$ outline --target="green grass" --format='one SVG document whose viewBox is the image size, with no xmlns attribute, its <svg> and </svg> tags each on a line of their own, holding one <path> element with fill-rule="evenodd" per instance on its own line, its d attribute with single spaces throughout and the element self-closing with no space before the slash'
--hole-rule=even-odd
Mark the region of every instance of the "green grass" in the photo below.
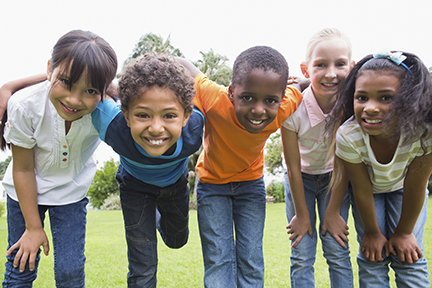
<svg viewBox="0 0 432 288">
<path fill-rule="evenodd" d="M 86 286 L 91 288 L 96 287 L 126 287 L 127 264 L 126 249 L 122 216 L 120 211 L 89 211 L 88 216 L 86 247 Z M 159 248 L 158 287 L 203 287 L 203 268 L 201 248 L 199 238 L 196 211 L 190 211 L 190 237 L 188 242 L 183 248 L 176 250 L 167 248 L 159 238 Z M 265 272 L 265 281 L 266 287 L 289 287 L 290 244 L 285 227 L 287 223 L 284 203 L 268 204 L 264 240 Z M 34 284 L 34 288 L 43 287 L 55 287 L 53 272 L 53 250 L 48 257 L 42 256 L 37 279 Z M 315 268 L 316 287 L 330 287 L 327 267 L 319 243 Z M 349 235 L 351 248 L 351 254 L 356 286 L 357 288 L 357 265 L 355 259 L 358 250 L 352 218 L 349 222 L 351 234 Z M 432 250 L 432 201 L 428 205 L 429 216 L 425 228 L 424 240 L 426 253 Z M 6 217 L 0 217 L 0 246 L 5 250 L 7 242 Z M 4 275 L 4 264 L 0 265 L 0 275 Z M 432 252 L 426 255 L 428 260 L 432 260 Z M 49 220 L 46 224 L 46 229 L 49 230 Z M 431 265 L 428 273 L 432 273 Z M 391 287 L 396 287 L 393 281 Z"/>
</svg>

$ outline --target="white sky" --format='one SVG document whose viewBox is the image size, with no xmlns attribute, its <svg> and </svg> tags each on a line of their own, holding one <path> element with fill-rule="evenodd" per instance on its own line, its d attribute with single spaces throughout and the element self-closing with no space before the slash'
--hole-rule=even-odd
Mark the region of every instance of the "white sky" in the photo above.
<svg viewBox="0 0 432 288">
<path fill-rule="evenodd" d="M 73 29 L 89 30 L 99 35 L 109 42 L 117 54 L 120 68 L 133 49 L 135 44 L 142 35 L 150 32 L 161 35 L 165 40 L 170 34 L 172 45 L 180 49 L 189 60 L 200 60 L 200 51 L 208 52 L 211 47 L 215 52 L 228 57 L 231 65 L 238 54 L 249 47 L 257 45 L 266 45 L 277 49 L 285 56 L 290 67 L 290 75 L 300 75 L 299 63 L 304 60 L 305 48 L 309 38 L 320 29 L 327 27 L 336 27 L 349 36 L 353 46 L 353 60 L 357 61 L 367 54 L 374 53 L 385 48 L 415 53 L 423 60 L 427 67 L 432 67 L 432 0 L 391 1 L 369 0 L 356 1 L 342 0 L 308 0 L 304 1 L 280 0 L 219 0 L 215 1 L 197 0 L 117 0 L 76 0 L 72 1 L 50 0 L 0 0 L 0 85 L 10 80 L 44 72 L 52 47 L 60 36 Z M 103 161 L 115 154 L 105 148 L 97 154 L 98 161 Z M 5 158 L 5 154 L 0 152 L 0 162 Z"/>
</svg>

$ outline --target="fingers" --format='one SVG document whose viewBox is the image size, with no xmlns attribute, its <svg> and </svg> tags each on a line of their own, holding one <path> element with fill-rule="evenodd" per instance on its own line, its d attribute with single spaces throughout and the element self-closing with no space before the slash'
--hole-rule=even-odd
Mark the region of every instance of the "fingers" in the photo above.
<svg viewBox="0 0 432 288">
<path fill-rule="evenodd" d="M 300 242 L 303 237 L 304 236 L 298 235 L 300 236 L 297 236 L 291 247 L 291 248 L 295 248 Z M 292 240 L 291 238 L 292 236 L 294 240 L 293 234 L 290 238 L 290 240 Z"/>
<path fill-rule="evenodd" d="M 50 248 L 49 247 L 49 243 L 47 242 L 45 243 L 43 243 L 43 250 L 45 255 L 48 256 Z"/>
</svg>

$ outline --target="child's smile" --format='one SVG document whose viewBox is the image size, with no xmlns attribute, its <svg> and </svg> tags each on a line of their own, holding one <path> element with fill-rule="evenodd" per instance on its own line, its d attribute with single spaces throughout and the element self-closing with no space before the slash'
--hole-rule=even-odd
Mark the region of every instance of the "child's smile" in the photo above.
<svg viewBox="0 0 432 288">
<path fill-rule="evenodd" d="M 354 111 L 357 121 L 364 131 L 371 136 L 376 137 L 388 137 L 386 136 L 390 131 L 385 130 L 385 125 L 392 124 L 383 122 L 383 120 L 388 111 L 393 100 L 400 85 L 400 79 L 394 75 L 390 74 L 377 73 L 373 71 L 365 71 L 356 79 L 354 98 Z"/>
<path fill-rule="evenodd" d="M 186 124 L 191 114 L 185 115 L 183 108 L 174 92 L 168 88 L 162 88 L 158 86 L 143 87 L 142 94 L 138 98 L 130 103 L 128 111 L 123 111 L 127 124 L 130 128 L 133 139 L 150 155 L 156 157 L 164 154 L 169 155 L 175 151 L 175 144 L 181 136 L 182 129 Z"/>
<path fill-rule="evenodd" d="M 265 71 L 261 69 L 253 69 L 241 84 L 236 84 L 229 87 L 229 97 L 234 106 L 235 111 L 237 118 L 239 121 L 249 133 L 255 134 L 259 133 L 276 118 L 278 110 L 281 104 L 283 96 L 285 84 L 281 76 L 273 71 Z"/>
</svg>

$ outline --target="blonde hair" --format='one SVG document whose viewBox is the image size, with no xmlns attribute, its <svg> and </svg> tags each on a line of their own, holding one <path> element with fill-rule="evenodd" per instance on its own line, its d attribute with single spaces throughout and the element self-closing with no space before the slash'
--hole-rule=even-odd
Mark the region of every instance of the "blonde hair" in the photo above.
<svg viewBox="0 0 432 288">
<path fill-rule="evenodd" d="M 317 45 L 323 41 L 326 41 L 334 39 L 339 39 L 345 42 L 346 43 L 348 52 L 349 60 L 351 60 L 352 52 L 352 47 L 351 43 L 349 39 L 346 35 L 336 28 L 324 28 L 313 35 L 310 39 L 307 45 L 306 49 L 305 62 L 308 63 L 311 59 L 314 50 Z"/>
</svg>

